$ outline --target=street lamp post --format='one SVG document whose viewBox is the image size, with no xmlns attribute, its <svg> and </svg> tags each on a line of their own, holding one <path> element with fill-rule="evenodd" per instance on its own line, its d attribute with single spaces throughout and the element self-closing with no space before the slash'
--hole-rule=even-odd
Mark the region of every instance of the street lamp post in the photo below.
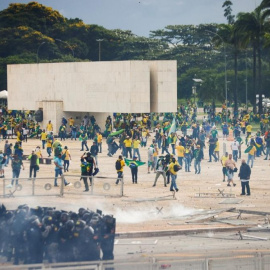
<svg viewBox="0 0 270 270">
<path fill-rule="evenodd" d="M 39 46 L 37 50 L 37 56 L 36 54 L 37 61 L 37 65 L 39 62 L 39 55 L 38 57 L 40 47 L 46 43 L 47 42 L 42 42 Z"/>
<path fill-rule="evenodd" d="M 103 39 L 98 39 L 95 41 L 99 42 L 99 61 L 101 61 L 101 41 L 102 43 Z"/>
<path fill-rule="evenodd" d="M 246 108 L 248 112 L 248 108 L 247 95 L 248 86 L 247 73 L 247 50 L 246 52 L 246 57 L 245 61 L 246 69 L 246 75 L 245 73 L 246 77 L 245 79 L 246 93 Z"/>
<path fill-rule="evenodd" d="M 72 52 L 73 57 L 74 59 L 74 51 L 68 42 L 64 41 L 63 41 L 60 39 L 54 39 L 57 41 L 67 44 L 67 45 Z"/>
<path fill-rule="evenodd" d="M 219 37 L 223 45 L 224 51 L 224 58 L 225 74 L 225 92 L 226 98 L 225 96 L 226 100 L 226 123 L 228 123 L 228 113 L 227 102 L 228 104 L 227 97 L 227 65 L 226 52 L 226 48 L 225 43 L 222 37 L 218 34 L 209 30 L 205 30 L 205 31 L 215 35 Z"/>
</svg>

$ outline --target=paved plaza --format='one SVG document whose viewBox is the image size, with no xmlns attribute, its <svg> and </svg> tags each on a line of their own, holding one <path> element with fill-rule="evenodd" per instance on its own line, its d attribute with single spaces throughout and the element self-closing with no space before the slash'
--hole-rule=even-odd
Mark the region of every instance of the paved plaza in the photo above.
<svg viewBox="0 0 270 270">
<path fill-rule="evenodd" d="M 172 231 L 195 229 L 203 229 L 225 227 L 231 227 L 231 225 L 219 223 L 208 224 L 202 222 L 186 223 L 186 217 L 197 214 L 204 210 L 213 210 L 233 208 L 267 212 L 269 205 L 269 182 L 270 163 L 263 156 L 256 158 L 250 179 L 251 196 L 240 196 L 241 190 L 241 184 L 236 174 L 235 177 L 236 187 L 227 187 L 227 183 L 222 181 L 222 168 L 220 162 L 208 163 L 208 146 L 204 151 L 206 156 L 202 162 L 202 172 L 198 175 L 194 173 L 193 162 L 191 172 L 186 172 L 182 170 L 178 172 L 177 182 L 179 190 L 173 199 L 173 193 L 169 191 L 169 186 L 163 187 L 163 179 L 159 178 L 156 187 L 152 187 L 155 176 L 153 171 L 148 175 L 146 165 L 139 167 L 138 184 L 132 184 L 130 168 L 124 167 L 124 197 L 119 197 L 121 185 L 115 186 L 116 175 L 115 164 L 119 151 L 112 157 L 107 157 L 107 144 L 103 142 L 103 151 L 98 157 L 100 171 L 98 176 L 107 178 L 96 178 L 95 183 L 95 189 L 99 195 L 91 195 L 91 192 L 84 192 L 83 182 L 81 187 L 77 189 L 75 183 L 79 181 L 80 170 L 81 142 L 68 139 L 62 142 L 64 146 L 68 146 L 72 158 L 69 171 L 65 175 L 67 180 L 74 185 L 65 188 L 63 197 L 59 197 L 60 187 L 54 187 L 50 190 L 45 190 L 44 185 L 50 182 L 53 186 L 54 165 L 41 164 L 37 177 L 35 188 L 35 196 L 31 196 L 31 192 L 27 192 L 27 185 L 30 190 L 32 181 L 27 180 L 29 173 L 29 161 L 24 161 L 25 169 L 20 176 L 23 189 L 14 193 L 14 197 L 1 197 L 0 202 L 6 205 L 8 209 L 14 209 L 21 204 L 27 204 L 33 207 L 38 206 L 54 206 L 58 209 L 71 210 L 77 211 L 81 206 L 92 210 L 101 209 L 105 213 L 113 214 L 117 220 L 117 234 L 141 232 Z M 41 144 L 40 139 L 29 139 L 27 143 L 23 143 L 24 154 L 30 154 L 32 149 Z M 217 194 L 221 192 L 237 197 L 228 204 L 224 204 L 223 196 L 198 197 L 198 194 Z M 223 140 L 219 130 L 220 152 L 221 157 L 224 145 L 230 154 L 230 142 Z M 147 162 L 147 148 L 140 148 L 142 160 Z M 257 223 L 261 216 L 243 215 L 244 219 L 252 219 Z M 5 168 L 5 175 L 7 179 L 11 178 L 11 165 Z M 42 150 L 43 157 L 47 157 L 46 150 Z M 109 184 L 109 190 L 104 189 L 104 184 Z M 247 159 L 247 154 L 242 153 L 242 158 Z M 241 162 L 239 159 L 236 166 L 240 167 Z M 1 141 L 1 148 L 4 148 L 4 141 Z M 92 141 L 88 141 L 88 146 L 92 145 Z M 7 194 L 10 190 L 5 188 Z M 148 142 L 153 138 L 153 133 Z M 14 139 L 9 142 L 15 143 Z M 2 182 L 0 187 L 3 191 Z"/>
</svg>

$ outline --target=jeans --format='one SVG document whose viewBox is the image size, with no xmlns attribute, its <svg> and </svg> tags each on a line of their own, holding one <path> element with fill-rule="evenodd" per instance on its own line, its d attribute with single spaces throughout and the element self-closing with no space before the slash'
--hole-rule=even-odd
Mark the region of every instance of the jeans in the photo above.
<svg viewBox="0 0 270 270">
<path fill-rule="evenodd" d="M 77 131 L 72 131 L 71 135 L 71 139 L 72 141 L 74 137 L 75 141 L 77 136 Z"/>
<path fill-rule="evenodd" d="M 265 159 L 268 159 L 268 157 L 270 154 L 270 147 L 267 147 L 266 150 L 266 155 Z"/>
<path fill-rule="evenodd" d="M 249 181 L 241 181 L 242 193 L 241 194 L 243 195 L 248 194 L 246 195 L 250 195 L 250 192 Z M 245 188 L 247 192 L 245 194 Z"/>
<path fill-rule="evenodd" d="M 185 171 L 188 172 L 190 171 L 190 164 L 191 160 L 190 156 L 186 156 L 184 159 L 185 165 Z"/>
<path fill-rule="evenodd" d="M 8 166 L 9 162 L 10 158 L 11 159 L 10 155 L 6 155 L 6 159 L 5 166 Z"/>
<path fill-rule="evenodd" d="M 137 183 L 137 177 L 138 171 L 138 167 L 131 169 L 132 178 L 132 182 L 135 183 Z"/>
<path fill-rule="evenodd" d="M 18 169 L 13 169 L 12 172 L 12 180 L 11 185 L 15 184 L 14 183 L 15 178 L 16 180 L 16 185 L 18 185 L 18 180 L 20 173 L 20 169 L 16 170 Z"/>
<path fill-rule="evenodd" d="M 176 181 L 177 175 L 171 174 L 171 183 L 170 190 L 174 190 L 172 189 L 178 190 L 176 183 Z"/>
<path fill-rule="evenodd" d="M 167 154 L 170 154 L 168 150 L 168 147 L 163 147 L 162 145 L 162 155 L 165 151 Z"/>
<path fill-rule="evenodd" d="M 82 141 L 81 146 L 82 144 L 82 149 L 80 150 L 84 151 L 84 145 L 86 147 L 86 151 L 89 151 L 89 149 L 87 145 L 87 141 Z"/>
<path fill-rule="evenodd" d="M 183 157 L 178 157 L 178 162 L 181 167 L 182 167 L 183 163 Z"/>
<path fill-rule="evenodd" d="M 102 142 L 100 143 L 98 143 L 99 154 L 100 153 L 102 153 Z"/>
<path fill-rule="evenodd" d="M 139 159 L 140 162 L 141 160 L 141 158 L 140 153 L 138 148 L 133 148 L 133 155 L 134 157 L 136 153 Z"/>
<path fill-rule="evenodd" d="M 120 183 L 118 182 L 121 181 L 123 177 L 123 173 L 124 172 L 120 171 L 118 172 L 117 173 L 117 179 L 116 184 Z"/>
<path fill-rule="evenodd" d="M 248 154 L 248 158 L 247 162 L 248 166 L 250 161 L 251 161 L 251 169 L 253 167 L 254 159 L 254 155 L 252 155 Z"/>
<path fill-rule="evenodd" d="M 45 145 L 46 141 L 44 140 L 42 140 L 42 149 L 45 149 Z"/>
<path fill-rule="evenodd" d="M 235 161 L 236 162 L 237 162 L 238 156 L 238 150 L 234 150 L 232 151 L 233 157 L 233 158 Z"/>
<path fill-rule="evenodd" d="M 201 161 L 199 160 L 194 159 L 194 163 L 195 173 L 196 173 L 200 174 L 201 170 Z"/>
<path fill-rule="evenodd" d="M 68 171 L 70 162 L 69 160 L 64 160 L 64 172 Z"/>
<path fill-rule="evenodd" d="M 160 139 L 157 140 L 158 147 L 160 150 L 161 146 L 162 140 Z"/>
<path fill-rule="evenodd" d="M 34 170 L 34 176 L 33 174 L 34 178 L 36 178 L 37 166 L 38 165 L 30 165 L 30 174 L 29 178 L 32 178 L 32 173 Z"/>
<path fill-rule="evenodd" d="M 97 167 L 98 165 L 98 156 L 96 155 L 92 155 L 95 160 L 95 163 Z"/>
<path fill-rule="evenodd" d="M 55 168 L 55 175 L 54 186 L 57 186 L 57 178 L 58 176 L 62 176 L 63 172 L 62 174 L 62 169 L 57 168 L 56 170 Z M 64 178 L 64 184 L 67 185 L 67 182 Z"/>
<path fill-rule="evenodd" d="M 128 159 L 128 154 L 130 154 L 130 158 L 132 158 L 132 154 L 131 147 L 126 147 L 126 156 Z"/>
<path fill-rule="evenodd" d="M 214 158 L 216 162 L 217 160 L 217 158 L 215 154 L 214 153 L 214 149 L 210 149 L 209 147 L 209 161 L 212 162 L 212 155 Z"/>
<path fill-rule="evenodd" d="M 50 157 L 52 152 L 52 148 L 51 147 L 47 147 L 47 152 L 49 157 Z"/>
<path fill-rule="evenodd" d="M 172 150 L 172 154 L 175 155 L 175 144 L 171 144 Z"/>
<path fill-rule="evenodd" d="M 66 137 L 65 134 L 66 136 L 65 132 L 60 132 L 60 135 L 59 133 L 61 141 L 64 140 L 65 140 Z"/>
</svg>

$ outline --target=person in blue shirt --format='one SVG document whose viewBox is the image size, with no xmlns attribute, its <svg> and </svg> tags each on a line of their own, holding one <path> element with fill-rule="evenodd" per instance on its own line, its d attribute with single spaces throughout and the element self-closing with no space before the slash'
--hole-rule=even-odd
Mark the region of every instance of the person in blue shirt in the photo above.
<svg viewBox="0 0 270 270">
<path fill-rule="evenodd" d="M 57 182 L 57 178 L 58 176 L 62 176 L 63 172 L 64 165 L 63 167 L 63 161 L 61 157 L 62 157 L 61 153 L 56 157 L 54 158 L 55 170 L 55 175 L 54 186 L 56 187 L 58 186 Z M 72 184 L 70 183 L 68 183 L 64 178 L 64 182 L 65 186 L 68 186 Z"/>
</svg>

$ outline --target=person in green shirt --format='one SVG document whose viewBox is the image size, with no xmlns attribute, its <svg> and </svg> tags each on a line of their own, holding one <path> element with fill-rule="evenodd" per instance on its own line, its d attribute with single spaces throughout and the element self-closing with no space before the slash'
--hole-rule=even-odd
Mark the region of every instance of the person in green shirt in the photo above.
<svg viewBox="0 0 270 270">
<path fill-rule="evenodd" d="M 88 137 L 86 133 L 85 132 L 79 136 L 79 140 L 81 141 L 81 146 L 82 146 L 80 151 L 84 151 L 84 146 L 86 147 L 86 151 L 90 151 L 89 150 L 87 143 Z"/>
<path fill-rule="evenodd" d="M 211 131 L 211 134 L 214 139 L 216 139 L 218 135 L 218 130 L 217 132 L 215 125 Z"/>
</svg>

